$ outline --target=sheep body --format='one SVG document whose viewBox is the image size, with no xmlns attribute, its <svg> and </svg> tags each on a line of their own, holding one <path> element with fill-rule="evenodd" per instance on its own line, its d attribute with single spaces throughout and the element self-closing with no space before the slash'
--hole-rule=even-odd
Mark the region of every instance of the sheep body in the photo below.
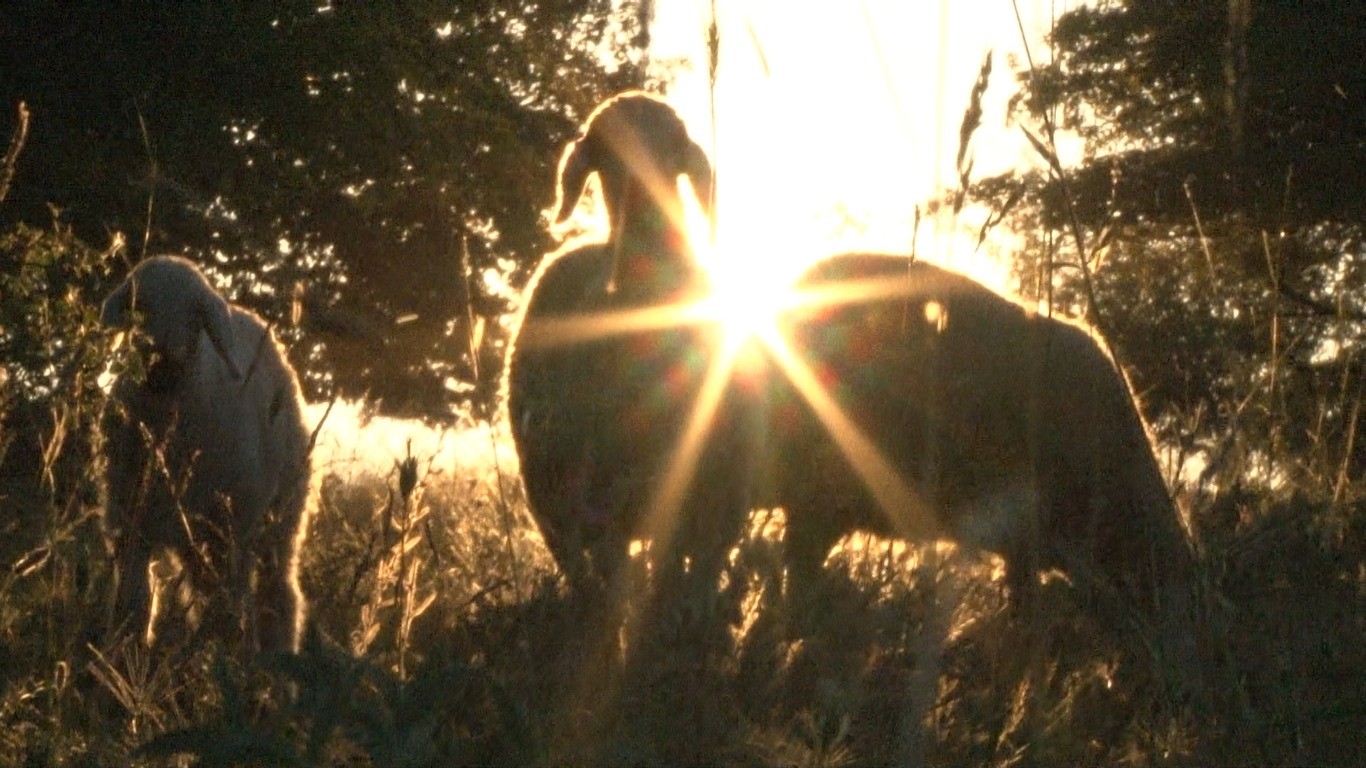
<svg viewBox="0 0 1366 768">
<path fill-rule="evenodd" d="M 724 552 L 750 505 L 787 507 L 789 564 L 795 589 L 816 576 L 831 546 L 845 534 L 861 529 L 915 539 L 946 538 L 1003 555 L 1012 596 L 1026 597 L 1039 570 L 1054 567 L 1129 591 L 1149 606 L 1161 601 L 1162 587 L 1189 579 L 1192 555 L 1123 374 L 1085 328 L 1035 313 L 954 273 L 898 256 L 845 253 L 809 269 L 797 289 L 834 294 L 847 280 L 870 289 L 855 302 L 819 302 L 792 310 L 779 320 L 797 359 L 810 368 L 838 415 L 832 420 L 784 375 L 771 375 L 761 400 L 727 391 L 685 497 L 691 547 Z M 702 295 L 708 288 L 681 231 L 675 178 L 699 155 L 675 116 L 644 97 L 625 96 L 600 106 L 562 161 L 557 219 L 565 220 L 591 171 L 600 174 L 611 222 L 609 241 L 567 250 L 545 260 L 530 285 L 507 365 L 509 411 L 533 514 L 561 566 L 570 571 L 595 558 L 593 540 L 609 542 L 603 551 L 614 559 L 664 475 L 716 344 L 715 328 L 655 329 L 563 344 L 548 342 L 555 321 L 662 305 Z M 855 437 L 831 435 L 838 421 Z M 710 181 L 710 168 L 691 177 Z"/>
<path fill-rule="evenodd" d="M 823 302 L 790 313 L 783 322 L 796 357 L 806 361 L 831 398 L 896 476 L 875 490 L 852 467 L 837 439 L 801 392 L 777 375 L 769 408 L 777 443 L 768 500 L 789 509 L 788 555 L 797 582 L 814 577 L 835 541 L 851 531 L 864 530 L 916 539 L 945 538 L 1003 555 L 1013 597 L 1027 596 L 1038 569 L 1058 567 L 1075 577 L 1097 577 L 1152 607 L 1190 577 L 1192 554 L 1124 376 L 1088 331 L 1070 323 L 1038 314 L 959 275 L 905 257 L 847 253 L 816 265 L 801 280 L 797 289 L 836 296 L 843 290 L 863 298 Z M 900 509 L 885 510 L 878 497 L 902 501 Z"/>
<path fill-rule="evenodd" d="M 700 206 L 706 211 L 712 169 L 672 108 L 653 96 L 632 91 L 605 102 L 588 118 L 578 139 L 566 149 L 560 167 L 556 219 L 563 222 L 574 208 L 590 174 L 598 173 L 610 221 L 608 241 L 568 248 L 545 259 L 527 287 L 506 367 L 506 400 L 531 512 L 558 563 L 576 584 L 590 577 L 609 578 L 633 537 L 650 537 L 645 514 L 661 485 L 702 382 L 707 352 L 716 339 L 712 329 L 691 325 L 626 329 L 608 335 L 562 338 L 555 332 L 569 323 L 621 313 L 663 311 L 702 296 L 708 283 L 688 243 L 677 177 L 688 176 Z M 685 544 L 706 540 L 698 528 L 738 525 L 742 513 L 714 513 L 713 509 L 732 508 L 746 478 L 735 476 L 733 483 L 691 488 L 681 517 L 686 527 L 673 540 Z M 713 440 L 698 455 L 701 469 L 719 462 L 723 452 Z M 716 561 L 714 550 L 703 556 Z"/>
<path fill-rule="evenodd" d="M 301 394 L 296 376 L 266 324 L 253 313 L 224 301 L 193 264 L 175 256 L 143 260 L 104 303 L 103 323 L 120 328 L 136 323 L 150 356 L 145 379 L 123 374 L 113 385 L 114 404 L 105 422 L 107 466 L 105 522 L 117 569 L 116 617 L 154 638 L 156 600 L 148 574 L 149 561 L 165 552 L 177 559 L 196 597 L 225 595 L 243 605 L 212 605 L 216 622 L 249 619 L 253 644 L 264 650 L 296 650 L 304 608 L 297 581 L 297 552 L 306 530 L 305 510 L 310 479 L 309 435 L 302 418 Z"/>
<path fill-rule="evenodd" d="M 684 365 L 689 340 L 687 330 L 656 330 L 566 343 L 544 342 L 538 338 L 546 321 L 565 321 L 628 308 L 622 297 L 606 290 L 617 260 L 608 245 L 598 244 L 573 249 L 547 261 L 528 286 L 528 302 L 508 367 L 508 405 L 530 508 L 553 555 L 566 573 L 578 575 L 590 569 L 609 574 L 616 556 L 635 533 L 636 512 L 648 502 L 649 492 L 662 469 L 646 458 L 662 456 L 666 448 L 669 393 L 663 390 L 673 368 Z"/>
</svg>

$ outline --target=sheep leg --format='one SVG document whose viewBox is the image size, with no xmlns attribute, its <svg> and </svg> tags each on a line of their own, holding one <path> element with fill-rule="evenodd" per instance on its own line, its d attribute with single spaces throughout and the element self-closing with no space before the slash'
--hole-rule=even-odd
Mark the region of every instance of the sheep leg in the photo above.
<svg viewBox="0 0 1366 768">
<path fill-rule="evenodd" d="M 797 600 L 808 601 L 817 591 L 823 575 L 824 562 L 841 534 L 837 527 L 829 520 L 834 511 L 793 506 L 788 511 L 787 529 L 785 539 L 785 553 L 787 564 L 787 601 L 790 607 L 796 605 Z"/>
<path fill-rule="evenodd" d="M 707 613 L 719 607 L 716 600 L 721 574 L 725 567 L 730 549 L 738 538 L 740 526 L 747 512 L 745 505 L 726 493 L 697 493 L 679 512 L 681 518 L 679 528 L 668 541 L 667 549 L 659 553 L 655 561 L 661 565 L 661 576 L 675 581 L 680 594 Z"/>
<path fill-rule="evenodd" d="M 1044 540 L 1045 522 L 1042 518 L 1053 502 L 1050 494 L 1058 479 L 1046 476 L 1023 495 L 1013 499 L 1013 504 L 1008 503 L 995 514 L 1015 519 L 1012 525 L 1013 529 L 1006 537 L 1006 543 L 1000 552 L 1004 561 L 1007 605 L 1019 615 L 1028 615 L 1028 611 L 1034 606 L 1040 583 L 1039 574 L 1045 565 L 1057 561 L 1057 556 Z"/>
<path fill-rule="evenodd" d="M 258 649 L 267 652 L 281 651 L 294 652 L 298 650 L 298 634 L 301 603 L 292 537 L 288 538 L 267 550 L 259 560 L 257 571 L 255 618 L 255 636 Z"/>
<path fill-rule="evenodd" d="M 270 506 L 263 522 L 261 534 L 254 547 L 260 556 L 252 559 L 256 567 L 254 639 L 258 650 L 298 652 L 304 609 L 304 603 L 298 580 L 298 560 L 301 543 L 307 531 L 306 505 L 308 490 L 307 467 L 293 467 L 285 473 L 286 479 L 277 497 Z"/>
<path fill-rule="evenodd" d="M 150 644 L 153 630 L 152 623 L 152 596 L 150 576 L 152 549 L 139 531 L 121 531 L 115 543 L 116 558 L 115 579 L 117 586 L 113 617 L 121 633 L 131 631 L 140 635 L 146 643 Z"/>
<path fill-rule="evenodd" d="M 694 558 L 699 588 L 713 594 L 718 588 L 721 574 L 755 504 L 754 478 L 757 474 L 753 462 L 759 448 L 762 424 L 753 421 L 758 409 L 735 392 L 728 394 L 706 455 L 694 482 L 694 530 L 691 540 L 699 543 Z M 731 623 L 738 623 L 740 616 L 738 594 L 732 588 L 722 607 Z"/>
<path fill-rule="evenodd" d="M 1037 540 L 1023 540 L 1012 545 L 1003 555 L 1005 568 L 1004 578 L 1007 602 L 1011 609 L 1019 615 L 1026 615 L 1034 603 L 1038 592 L 1039 582 L 1039 566 L 1041 559 L 1037 550 L 1039 545 Z"/>
<path fill-rule="evenodd" d="M 151 610 L 151 586 L 149 582 L 149 569 L 153 548 L 148 539 L 145 516 L 137 513 L 145 508 L 150 480 L 147 443 L 135 423 L 119 410 L 106 423 L 106 437 L 110 444 L 122 446 L 123 450 L 111 453 L 107 469 L 109 477 L 104 524 L 107 542 L 114 558 L 114 600 L 109 627 L 120 634 L 135 632 L 146 638 Z"/>
</svg>

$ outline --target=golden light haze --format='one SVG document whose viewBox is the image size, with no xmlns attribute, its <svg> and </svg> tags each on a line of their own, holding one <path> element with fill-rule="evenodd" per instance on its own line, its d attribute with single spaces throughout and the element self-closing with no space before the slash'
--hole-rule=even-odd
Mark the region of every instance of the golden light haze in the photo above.
<svg viewBox="0 0 1366 768">
<path fill-rule="evenodd" d="M 994 73 L 986 97 L 983 125 L 972 142 L 977 178 L 1032 160 L 1018 129 L 1005 125 L 1005 103 L 1014 89 L 1012 69 L 1025 63 L 1019 25 L 1026 29 L 1035 62 L 1047 60 L 1042 37 L 1052 19 L 1076 3 L 1019 0 L 1019 23 L 1010 0 L 859 0 L 855 2 L 794 2 L 790 0 L 719 0 L 715 4 L 720 40 L 714 119 L 708 85 L 706 39 L 712 12 L 711 0 L 657 0 L 651 54 L 658 65 L 682 59 L 667 96 L 684 117 L 697 140 L 710 150 L 717 167 L 718 251 L 709 264 L 742 295 L 780 286 L 812 261 L 837 252 L 863 250 L 910 253 L 916 212 L 940 190 L 955 186 L 959 128 L 974 80 L 988 51 L 994 51 Z M 965 211 L 954 221 L 948 211 L 922 219 L 915 245 L 919 257 L 969 275 L 996 290 L 1008 289 L 1008 254 L 1014 244 L 1008 233 L 996 233 L 978 250 L 975 239 L 985 212 Z"/>
</svg>

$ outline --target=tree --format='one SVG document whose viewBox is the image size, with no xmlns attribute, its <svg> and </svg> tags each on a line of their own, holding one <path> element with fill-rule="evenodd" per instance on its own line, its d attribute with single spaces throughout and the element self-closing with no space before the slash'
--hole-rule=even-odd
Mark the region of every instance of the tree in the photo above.
<svg viewBox="0 0 1366 768">
<path fill-rule="evenodd" d="M 235 298 L 273 318 L 290 341 L 311 398 L 366 395 L 387 413 L 449 420 L 466 405 L 487 416 L 492 405 L 503 340 L 495 320 L 507 311 L 507 298 L 551 245 L 539 213 L 552 201 L 554 164 L 581 117 L 610 92 L 642 84 L 649 3 L 619 5 L 608 0 L 480 0 L 391 4 L 336 2 L 225 3 L 87 2 L 58 4 L 26 0 L 8 4 L 0 31 L 0 103 L 26 102 L 32 114 L 31 134 L 0 223 L 50 224 L 52 207 L 84 239 L 102 245 L 122 233 L 130 258 L 158 252 L 188 253 L 230 279 Z"/>
<path fill-rule="evenodd" d="M 1021 72 L 1018 113 L 1045 163 L 1044 169 L 985 180 L 972 191 L 982 201 L 1019 200 L 1011 215 L 1017 231 L 1032 233 L 1020 269 L 1029 290 L 1060 305 L 1086 309 L 1129 367 L 1162 438 L 1207 455 L 1209 476 L 1229 480 L 1253 474 L 1343 492 L 1345 480 L 1366 468 L 1366 445 L 1356 437 L 1363 385 L 1361 346 L 1366 317 L 1366 125 L 1366 5 L 1341 2 L 1147 0 L 1107 1 L 1062 15 L 1051 37 L 1056 59 Z M 1066 169 L 1057 161 L 1056 140 L 1060 130 L 1074 131 L 1087 145 L 1082 162 Z"/>
</svg>

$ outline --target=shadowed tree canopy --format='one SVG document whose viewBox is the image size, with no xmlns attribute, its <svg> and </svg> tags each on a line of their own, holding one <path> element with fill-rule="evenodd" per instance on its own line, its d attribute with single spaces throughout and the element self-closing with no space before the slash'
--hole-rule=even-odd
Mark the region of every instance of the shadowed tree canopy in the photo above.
<svg viewBox="0 0 1366 768">
<path fill-rule="evenodd" d="M 642 83 L 649 5 L 595 0 L 360 2 L 190 3 L 16 0 L 6 4 L 0 31 L 0 127 L 7 137 L 17 102 L 26 102 L 32 115 L 30 134 L 0 224 L 51 224 L 52 209 L 90 243 L 104 244 L 121 232 L 130 260 L 155 252 L 186 253 L 231 279 L 233 297 L 273 318 L 291 341 L 311 398 L 367 395 L 387 413 L 447 420 L 464 405 L 488 413 L 503 342 L 496 320 L 507 310 L 507 296 L 551 245 L 540 213 L 552 202 L 554 162 L 579 121 L 607 94 Z"/>
<path fill-rule="evenodd" d="M 1208 477 L 1229 477 L 1247 469 L 1331 486 L 1366 465 L 1366 442 L 1356 437 L 1363 385 L 1361 349 L 1366 311 L 1366 110 L 1366 4 L 1323 0 L 1129 0 L 1108 0 L 1060 16 L 1051 38 L 1053 56 L 1020 74 L 1017 117 L 1044 161 L 1038 171 L 984 180 L 972 191 L 981 201 L 1012 208 L 1013 227 L 1030 242 L 1020 266 L 1026 290 L 1070 308 L 1086 308 L 1121 354 L 1164 438 L 1210 458 Z M 1081 161 L 1065 168 L 1057 161 L 1057 138 L 1069 131 L 1085 142 Z M 1297 457 L 1313 454 L 1334 457 L 1328 466 L 1297 465 Z"/>
<path fill-rule="evenodd" d="M 1182 185 L 1189 184 L 1207 218 L 1236 213 L 1271 228 L 1294 228 L 1326 221 L 1359 222 L 1366 217 L 1366 68 L 1359 54 L 1366 49 L 1366 5 L 1335 0 L 1228 1 L 1144 0 L 1123 3 L 1110 1 L 1061 16 L 1052 39 L 1060 58 L 1026 75 L 1031 109 L 1061 109 L 1061 127 L 1074 129 L 1098 152 L 1076 174 L 1073 193 L 1085 220 L 1117 211 L 1131 219 L 1189 219 L 1189 207 Z"/>
</svg>

